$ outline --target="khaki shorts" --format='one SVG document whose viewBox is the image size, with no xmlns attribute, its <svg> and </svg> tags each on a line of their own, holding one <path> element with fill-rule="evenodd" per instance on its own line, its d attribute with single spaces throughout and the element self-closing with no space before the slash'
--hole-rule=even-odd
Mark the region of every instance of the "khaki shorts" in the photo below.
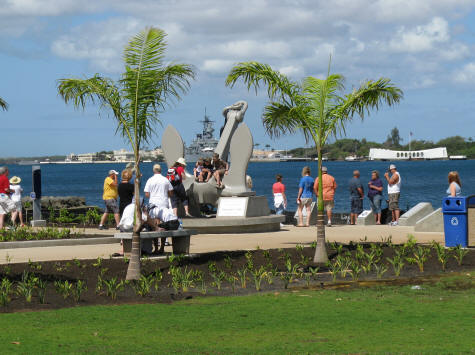
<svg viewBox="0 0 475 355">
<path fill-rule="evenodd" d="M 301 205 L 307 207 L 305 206 L 310 206 L 312 202 L 312 198 L 301 198 Z"/>
<path fill-rule="evenodd" d="M 324 203 L 324 207 L 325 211 L 332 211 L 332 210 L 334 207 L 334 200 L 324 200 L 323 203 Z"/>
<path fill-rule="evenodd" d="M 15 210 L 16 207 L 15 204 L 8 195 L 2 193 L 1 195 L 0 193 L 0 214 L 6 214 L 10 212 Z"/>
<path fill-rule="evenodd" d="M 388 194 L 388 198 L 389 200 L 388 204 L 388 208 L 390 211 L 399 210 L 399 201 L 400 193 L 395 193 L 391 194 Z"/>
</svg>

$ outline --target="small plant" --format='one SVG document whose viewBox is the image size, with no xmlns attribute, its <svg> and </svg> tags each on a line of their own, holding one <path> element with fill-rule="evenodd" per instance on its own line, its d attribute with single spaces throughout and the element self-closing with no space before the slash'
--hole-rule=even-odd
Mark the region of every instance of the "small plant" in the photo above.
<svg viewBox="0 0 475 355">
<path fill-rule="evenodd" d="M 67 299 L 69 297 L 72 292 L 73 288 L 73 284 L 66 280 L 62 282 L 58 280 L 54 282 L 55 288 L 57 293 L 63 296 L 63 299 Z"/>
<path fill-rule="evenodd" d="M 300 256 L 300 262 L 298 263 L 304 267 L 306 267 L 310 262 L 310 258 L 302 254 Z"/>
<path fill-rule="evenodd" d="M 446 265 L 448 261 L 450 255 L 448 250 L 437 242 L 433 241 L 432 244 L 433 249 L 435 249 L 437 256 L 437 258 L 441 265 L 443 271 L 447 270 L 446 269 Z"/>
<path fill-rule="evenodd" d="M 388 257 L 386 259 L 392 264 L 395 275 L 396 276 L 400 276 L 400 274 L 405 264 L 401 255 L 396 253 L 394 257 L 392 259 Z"/>
<path fill-rule="evenodd" d="M 36 285 L 38 278 L 33 276 L 29 272 L 25 271 L 24 271 L 22 276 L 22 280 L 17 284 L 17 295 L 25 297 L 25 302 L 30 303 L 32 299 L 34 289 L 36 288 Z"/>
<path fill-rule="evenodd" d="M 450 249 L 454 251 L 454 257 L 457 261 L 458 265 L 461 266 L 463 262 L 463 258 L 469 253 L 468 249 L 466 249 L 462 248 L 460 244 Z"/>
<path fill-rule="evenodd" d="M 138 279 L 140 280 L 135 280 L 132 284 L 136 294 L 142 297 L 146 296 L 150 293 L 152 285 L 154 281 L 154 275 L 152 274 L 148 276 L 143 275 Z"/>
<path fill-rule="evenodd" d="M 172 253 L 168 258 L 169 264 L 172 266 L 180 266 L 182 262 L 184 259 L 184 255 L 177 255 Z"/>
<path fill-rule="evenodd" d="M 237 272 L 239 279 L 241 287 L 241 288 L 245 289 L 246 287 L 247 277 L 246 275 L 248 270 L 245 266 L 244 268 L 240 269 L 237 270 Z"/>
<path fill-rule="evenodd" d="M 359 280 L 359 277 L 361 273 L 362 269 L 358 262 L 354 261 L 349 265 L 350 269 L 350 274 L 353 280 L 355 281 Z"/>
<path fill-rule="evenodd" d="M 74 257 L 73 262 L 78 268 L 81 268 L 82 266 L 81 262 L 76 257 L 75 259 Z"/>
<path fill-rule="evenodd" d="M 210 273 L 214 273 L 218 271 L 217 270 L 216 262 L 212 261 L 211 261 L 209 262 L 208 263 L 208 269 Z"/>
<path fill-rule="evenodd" d="M 252 252 L 250 251 L 249 251 L 245 253 L 246 262 L 246 266 L 250 272 L 251 271 L 255 268 L 254 267 L 252 255 Z"/>
<path fill-rule="evenodd" d="M 351 257 L 347 256 L 344 256 L 340 254 L 335 258 L 334 264 L 335 263 L 337 268 L 340 273 L 341 278 L 345 278 L 347 273 L 349 269 L 349 265 L 351 262 Z M 337 278 L 334 278 L 334 282 L 336 279 Z"/>
<path fill-rule="evenodd" d="M 41 304 L 45 304 L 46 302 L 46 295 L 47 281 L 40 278 L 38 278 L 36 282 L 37 291 L 38 295 L 39 301 Z"/>
<path fill-rule="evenodd" d="M 312 249 L 316 249 L 317 245 L 317 241 L 315 240 L 313 241 L 312 241 L 310 245 Z"/>
<path fill-rule="evenodd" d="M 378 279 L 381 279 L 384 274 L 385 273 L 386 273 L 388 269 L 387 268 L 384 264 L 375 264 L 374 267 Z"/>
<path fill-rule="evenodd" d="M 334 282 L 335 282 L 337 278 L 338 274 L 341 270 L 340 268 L 341 268 L 340 264 L 339 264 L 336 259 L 334 262 L 328 261 L 326 265 L 332 276 L 333 283 Z"/>
<path fill-rule="evenodd" d="M 85 292 L 87 292 L 87 287 L 86 282 L 82 280 L 78 280 L 74 286 L 73 285 L 72 291 L 73 297 L 76 302 L 79 303 L 81 299 L 81 295 Z"/>
<path fill-rule="evenodd" d="M 297 244 L 296 246 L 296 250 L 300 252 L 303 252 L 304 248 L 305 247 L 301 244 Z"/>
<path fill-rule="evenodd" d="M 271 261 L 271 255 L 269 250 L 263 250 L 262 253 L 264 258 L 269 262 Z"/>
<path fill-rule="evenodd" d="M 417 244 L 417 242 L 413 235 L 408 235 L 408 239 L 400 248 L 400 252 L 401 252 L 403 256 L 408 256 L 415 251 L 415 248 Z"/>
<path fill-rule="evenodd" d="M 153 275 L 154 287 L 155 291 L 158 291 L 159 289 L 159 285 L 162 279 L 163 279 L 163 275 L 160 269 L 158 268 L 154 271 Z"/>
<path fill-rule="evenodd" d="M 319 269 L 318 265 L 317 267 L 309 267 L 308 269 L 313 279 L 316 280 L 317 278 L 318 273 Z"/>
<path fill-rule="evenodd" d="M 238 277 L 234 274 L 231 273 L 226 276 L 226 282 L 227 280 L 230 284 L 232 288 L 232 292 L 235 293 L 236 280 L 237 281 L 238 281 Z"/>
<path fill-rule="evenodd" d="M 204 274 L 202 271 L 198 270 L 196 270 L 194 274 L 194 281 L 200 284 L 200 291 L 202 294 L 206 294 L 207 293 L 207 289 L 206 284 L 204 278 Z"/>
<path fill-rule="evenodd" d="M 213 285 L 219 290 L 221 290 L 221 286 L 224 279 L 225 281 L 226 275 L 223 271 L 218 271 L 216 272 L 210 273 L 210 275 L 213 279 L 212 285 Z"/>
<path fill-rule="evenodd" d="M 289 282 L 290 284 L 297 273 L 297 272 L 299 265 L 300 264 L 296 264 L 292 265 L 292 262 L 290 256 L 287 256 L 285 262 L 286 271 L 282 273 L 281 274 L 281 279 L 283 280 L 284 284 L 284 288 L 287 289 L 289 284 Z"/>
<path fill-rule="evenodd" d="M 103 259 L 100 257 L 99 256 L 96 260 L 96 262 L 92 264 L 93 267 L 100 268 L 102 267 Z"/>
<path fill-rule="evenodd" d="M 266 278 L 267 273 L 266 269 L 262 266 L 258 269 L 256 269 L 250 272 L 253 278 L 256 290 L 256 291 L 260 291 L 261 287 L 261 283 L 264 278 L 265 276 Z"/>
<path fill-rule="evenodd" d="M 102 281 L 106 288 L 106 295 L 110 297 L 114 301 L 117 297 L 117 293 L 122 290 L 123 290 L 125 284 L 123 280 L 119 282 L 118 281 L 116 277 L 114 277 L 108 280 L 102 280 Z"/>
<path fill-rule="evenodd" d="M 11 300 L 11 295 L 13 283 L 7 278 L 3 278 L 0 284 L 0 303 L 4 308 L 8 305 Z"/>
<path fill-rule="evenodd" d="M 224 257 L 224 262 L 225 268 L 230 269 L 228 270 L 232 269 L 233 265 L 233 263 L 231 257 L 228 255 L 226 255 L 225 259 Z"/>
<path fill-rule="evenodd" d="M 42 265 L 39 263 L 32 262 L 29 258 L 28 264 L 30 269 L 30 270 L 37 271 L 41 271 L 42 269 Z"/>
<path fill-rule="evenodd" d="M 331 246 L 337 253 L 337 255 L 341 255 L 343 250 L 343 245 L 336 242 L 333 242 L 331 245 Z"/>
<path fill-rule="evenodd" d="M 417 264 L 420 272 L 424 272 L 424 265 L 427 260 L 427 258 L 429 253 L 429 249 L 418 246 L 414 251 L 412 257 L 407 257 L 406 259 L 409 263 L 413 264 Z"/>
</svg>

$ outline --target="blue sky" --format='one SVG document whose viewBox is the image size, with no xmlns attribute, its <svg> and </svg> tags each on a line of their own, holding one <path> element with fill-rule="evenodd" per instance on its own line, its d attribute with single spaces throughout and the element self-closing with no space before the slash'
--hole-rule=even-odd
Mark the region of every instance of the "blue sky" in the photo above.
<svg viewBox="0 0 475 355">
<path fill-rule="evenodd" d="M 90 76 L 97 72 L 117 79 L 122 70 L 122 50 L 130 37 L 148 25 L 160 27 L 168 33 L 167 59 L 195 65 L 198 75 L 189 93 L 161 116 L 164 126 L 170 123 L 176 126 L 186 142 L 190 142 L 200 126 L 205 107 L 218 128 L 222 123 L 221 109 L 243 98 L 250 103 L 245 119 L 257 142 L 280 150 L 304 145 L 300 135 L 272 140 L 265 135 L 260 118 L 266 99 L 263 92 L 256 95 L 239 85 L 232 89 L 224 87 L 225 77 L 234 63 L 250 60 L 265 62 L 298 81 L 309 75 L 323 77 L 327 67 L 329 54 L 333 56 L 332 71 L 346 75 L 348 91 L 362 80 L 385 76 L 391 78 L 405 93 L 405 99 L 396 108 L 386 108 L 374 113 L 363 122 L 356 120 L 348 126 L 347 136 L 383 141 L 392 127 L 397 126 L 406 142 L 411 130 L 416 139 L 436 140 L 450 135 L 475 136 L 475 0 L 432 1 L 396 0 L 282 0 L 204 1 L 110 0 L 103 1 L 49 0 L 0 0 L 0 61 L 1 65 L 0 96 L 10 104 L 9 110 L 0 112 L 2 138 L 0 157 L 79 153 L 126 148 L 126 143 L 114 133 L 114 123 L 104 111 L 99 115 L 96 107 L 90 107 L 82 112 L 64 104 L 57 94 L 56 82 L 58 78 Z M 158 128 L 151 146 L 160 146 L 162 128 Z"/>
</svg>

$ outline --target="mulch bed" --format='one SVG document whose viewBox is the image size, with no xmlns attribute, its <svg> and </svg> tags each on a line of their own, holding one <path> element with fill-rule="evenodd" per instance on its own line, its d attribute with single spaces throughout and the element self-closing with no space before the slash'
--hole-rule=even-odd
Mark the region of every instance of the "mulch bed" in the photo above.
<svg viewBox="0 0 475 355">
<path fill-rule="evenodd" d="M 216 269 L 224 272 L 228 275 L 247 266 L 251 253 L 254 270 L 270 264 L 280 272 L 286 271 L 284 254 L 289 255 L 293 264 L 297 263 L 301 265 L 312 260 L 315 250 L 307 244 L 303 250 L 293 249 L 253 250 L 246 255 L 247 251 L 219 252 L 201 254 L 192 258 L 186 257 L 181 260 L 173 262 L 176 267 L 198 270 L 203 273 L 206 286 L 206 293 L 202 291 L 201 283 L 197 282 L 188 292 L 176 292 L 172 285 L 169 260 L 146 259 L 142 261 L 142 273 L 147 276 L 159 270 L 163 276 L 157 291 L 152 287 L 149 295 L 142 297 L 137 295 L 132 285 L 128 284 L 119 292 L 115 300 L 106 295 L 106 288 L 96 293 L 96 287 L 100 272 L 103 279 L 109 280 L 115 277 L 119 280 L 125 279 L 128 263 L 125 259 L 81 260 L 12 264 L 0 265 L 0 281 L 5 277 L 14 282 L 10 303 L 4 307 L 0 306 L 0 312 L 35 311 L 87 305 L 99 305 L 145 303 L 170 303 L 176 300 L 197 297 L 239 295 L 244 295 L 256 292 L 251 274 L 247 273 L 249 279 L 246 288 L 241 288 L 239 280 L 236 282 L 234 291 L 229 281 L 223 280 L 220 291 L 216 286 L 212 286 L 213 279 L 209 272 L 209 263 L 215 263 Z M 452 256 L 447 264 L 447 270 L 443 273 L 435 251 L 431 249 L 428 259 L 424 266 L 424 273 L 420 272 L 417 265 L 406 263 L 399 277 L 395 277 L 394 270 L 385 258 L 394 256 L 394 248 L 384 245 L 381 259 L 388 268 L 382 279 L 395 280 L 393 284 L 400 284 L 400 280 L 417 283 L 421 281 L 421 277 L 429 278 L 437 275 L 475 270 L 475 250 L 471 249 L 465 257 L 460 267 Z M 24 270 L 48 282 L 45 304 L 40 304 L 36 291 L 30 304 L 22 297 L 15 293 L 16 286 L 21 279 Z M 327 267 L 321 267 L 316 278 L 306 279 L 302 274 L 291 283 L 288 288 L 305 288 L 309 280 L 311 288 L 331 288 L 335 284 Z M 88 289 L 77 303 L 71 296 L 65 299 L 56 291 L 54 281 L 67 281 L 74 283 L 78 280 L 84 280 Z M 348 273 L 345 278 L 338 276 L 337 283 L 345 282 L 356 288 L 365 280 L 377 280 L 376 274 L 373 270 L 367 274 L 361 273 L 359 281 L 353 281 Z M 278 273 L 272 279 L 272 284 L 267 283 L 267 279 L 262 280 L 261 291 L 282 291 L 285 286 Z M 349 251 L 354 257 L 356 251 L 356 245 L 343 246 L 343 252 Z M 337 252 L 331 247 L 328 251 L 331 260 L 335 260 Z M 310 264 L 299 267 L 300 272 L 306 273 Z M 362 244 L 366 253 L 370 251 L 369 244 Z"/>
</svg>

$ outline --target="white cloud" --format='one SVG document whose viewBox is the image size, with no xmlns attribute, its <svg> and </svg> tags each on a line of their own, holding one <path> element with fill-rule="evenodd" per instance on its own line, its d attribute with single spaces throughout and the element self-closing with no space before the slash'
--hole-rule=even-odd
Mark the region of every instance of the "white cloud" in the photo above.
<svg viewBox="0 0 475 355">
<path fill-rule="evenodd" d="M 208 59 L 206 60 L 205 60 L 202 66 L 201 65 L 202 70 L 206 71 L 206 72 L 223 74 L 228 72 L 231 69 L 234 62 L 229 60 L 213 59 Z"/>
<path fill-rule="evenodd" d="M 475 62 L 470 62 L 462 67 L 462 68 L 455 71 L 453 77 L 453 81 L 457 83 L 468 84 L 475 84 Z"/>
</svg>

